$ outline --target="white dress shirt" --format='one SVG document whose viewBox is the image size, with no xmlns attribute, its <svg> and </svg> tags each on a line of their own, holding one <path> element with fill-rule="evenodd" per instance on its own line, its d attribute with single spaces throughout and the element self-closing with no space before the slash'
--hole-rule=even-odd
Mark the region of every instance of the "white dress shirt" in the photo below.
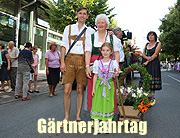
<svg viewBox="0 0 180 138">
<path fill-rule="evenodd" d="M 86 39 L 89 33 L 90 34 L 91 34 L 95 32 L 94 29 L 93 29 L 90 27 L 88 27 L 84 24 L 82 28 L 79 31 L 78 26 L 78 21 L 76 24 L 72 24 L 71 27 L 71 35 L 79 35 L 85 27 L 87 27 L 86 34 Z M 69 31 L 69 25 L 65 27 L 63 34 L 62 42 L 61 42 L 60 46 L 64 46 L 66 49 L 66 54 L 67 52 L 68 51 L 70 46 L 69 45 L 69 37 L 68 39 Z M 83 41 L 81 40 L 77 41 L 76 43 L 71 50 L 70 53 L 79 54 L 84 54 L 83 47 Z M 71 39 L 71 44 L 72 44 L 74 40 Z M 81 37 L 82 37 L 85 35 L 83 34 Z M 86 45 L 85 47 L 85 52 L 86 50 Z M 85 38 L 85 42 L 87 41 Z"/>
<path fill-rule="evenodd" d="M 124 62 L 125 55 L 124 52 L 123 46 L 120 39 L 119 38 L 120 48 L 119 46 L 120 51 L 119 49 L 120 61 L 118 62 Z"/>
<path fill-rule="evenodd" d="M 86 45 L 85 43 L 86 49 L 85 51 L 89 51 L 92 52 L 92 44 L 91 35 L 88 35 L 87 38 Z M 119 51 L 120 45 L 118 38 L 114 35 L 113 36 L 113 47 L 114 51 Z M 98 36 L 98 31 L 94 33 L 94 47 L 101 47 L 103 43 L 102 42 L 98 42 L 99 34 Z M 107 41 L 105 42 L 110 42 L 110 36 L 109 35 L 105 35 L 107 36 L 106 39 Z"/>
</svg>

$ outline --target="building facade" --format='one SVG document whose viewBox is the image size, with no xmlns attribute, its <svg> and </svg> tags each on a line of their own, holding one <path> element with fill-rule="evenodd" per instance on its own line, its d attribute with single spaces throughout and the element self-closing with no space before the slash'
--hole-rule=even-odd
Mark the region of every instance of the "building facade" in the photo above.
<svg viewBox="0 0 180 138">
<path fill-rule="evenodd" d="M 33 45 L 38 47 L 38 52 L 40 59 L 39 70 L 44 70 L 45 68 L 45 61 L 44 56 L 49 47 L 50 42 L 55 42 L 59 45 L 60 44 L 62 39 L 62 35 L 58 33 L 51 30 L 48 22 L 44 20 L 48 18 L 48 15 L 41 6 L 48 8 L 47 4 L 49 3 L 45 0 L 0 0 L 0 43 L 4 43 L 7 49 L 8 43 L 10 41 L 14 41 L 16 46 L 19 48 L 23 49 L 26 42 L 31 42 Z"/>
</svg>

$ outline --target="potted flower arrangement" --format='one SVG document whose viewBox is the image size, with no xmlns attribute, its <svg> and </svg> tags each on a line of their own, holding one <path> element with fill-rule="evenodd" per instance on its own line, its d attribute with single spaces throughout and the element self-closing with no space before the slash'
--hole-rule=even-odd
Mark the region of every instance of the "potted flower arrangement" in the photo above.
<svg viewBox="0 0 180 138">
<path fill-rule="evenodd" d="M 150 97 L 149 92 L 145 92 L 141 86 L 141 88 L 135 87 L 137 86 L 132 87 L 128 87 L 126 88 L 122 86 L 120 88 L 122 100 L 123 101 L 123 105 L 133 106 L 134 108 L 132 109 L 137 110 L 138 110 L 142 113 L 146 113 L 151 104 L 150 105 L 151 99 L 151 95 Z M 119 94 L 118 97 L 118 104 L 121 105 L 119 97 Z"/>
<path fill-rule="evenodd" d="M 141 115 L 141 120 L 143 120 L 143 116 L 147 111 L 151 105 L 152 97 L 149 93 L 149 91 L 147 92 L 143 91 L 143 87 L 139 88 L 135 86 L 133 87 L 125 87 L 121 86 L 120 90 L 122 99 L 125 112 L 126 117 L 128 118 L 135 119 L 139 121 Z M 119 96 L 119 93 L 117 97 L 118 103 L 118 107 L 120 114 L 121 117 L 123 117 L 123 112 Z"/>
<path fill-rule="evenodd" d="M 124 70 L 122 74 L 120 74 L 119 83 L 121 84 L 120 91 L 117 96 L 118 100 L 118 108 L 121 116 L 123 117 L 122 114 L 122 106 L 120 101 L 120 97 L 119 93 L 121 94 L 123 104 L 125 112 L 125 115 L 128 117 L 139 119 L 141 115 L 142 118 L 143 117 L 144 113 L 146 113 L 150 106 L 154 96 L 150 95 L 150 82 L 152 78 L 152 77 L 147 71 L 144 67 L 136 65 L 137 64 L 133 64 L 124 69 Z M 124 83 L 124 79 L 129 72 L 133 71 L 135 70 L 139 71 L 143 79 L 143 83 L 142 87 L 132 86 L 126 87 Z M 141 121 L 142 119 L 141 117 Z"/>
</svg>

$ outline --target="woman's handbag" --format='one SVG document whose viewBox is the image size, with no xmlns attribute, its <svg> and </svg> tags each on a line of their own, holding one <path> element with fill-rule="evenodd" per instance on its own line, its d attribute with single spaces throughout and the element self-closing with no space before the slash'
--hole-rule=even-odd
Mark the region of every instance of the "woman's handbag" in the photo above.
<svg viewBox="0 0 180 138">
<path fill-rule="evenodd" d="M 32 66 L 29 67 L 31 68 L 30 73 L 34 73 L 34 68 L 33 70 Z"/>
</svg>

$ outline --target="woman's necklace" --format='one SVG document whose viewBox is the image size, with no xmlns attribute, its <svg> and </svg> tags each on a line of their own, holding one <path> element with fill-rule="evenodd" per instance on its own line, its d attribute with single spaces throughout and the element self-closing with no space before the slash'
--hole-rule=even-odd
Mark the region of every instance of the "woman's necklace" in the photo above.
<svg viewBox="0 0 180 138">
<path fill-rule="evenodd" d="M 107 33 L 103 33 L 101 36 L 101 33 L 98 33 L 99 37 L 99 40 L 103 40 L 105 38 L 104 42 L 102 42 L 102 43 L 106 42 L 107 38 L 106 40 L 108 32 L 105 32 Z"/>
<path fill-rule="evenodd" d="M 150 42 L 149 45 L 150 47 L 154 46 L 156 42 Z"/>
</svg>

